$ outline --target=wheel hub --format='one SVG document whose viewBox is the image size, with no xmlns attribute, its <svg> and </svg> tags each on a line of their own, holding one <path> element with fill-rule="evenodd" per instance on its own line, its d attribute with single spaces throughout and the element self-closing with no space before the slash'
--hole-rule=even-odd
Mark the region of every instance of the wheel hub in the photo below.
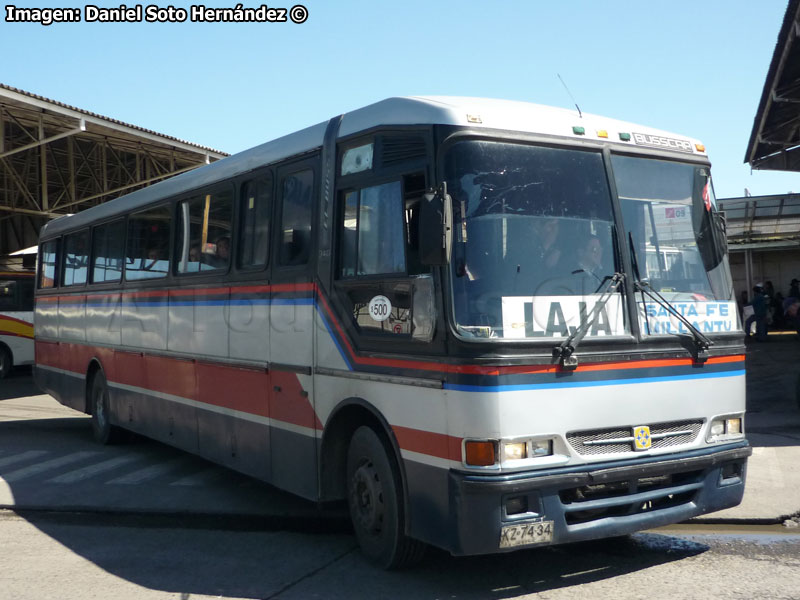
<svg viewBox="0 0 800 600">
<path fill-rule="evenodd" d="M 351 502 L 355 510 L 355 517 L 363 529 L 372 532 L 380 530 L 384 518 L 383 488 L 377 471 L 371 463 L 365 463 L 356 470 L 353 476 L 353 482 L 351 494 Z"/>
</svg>

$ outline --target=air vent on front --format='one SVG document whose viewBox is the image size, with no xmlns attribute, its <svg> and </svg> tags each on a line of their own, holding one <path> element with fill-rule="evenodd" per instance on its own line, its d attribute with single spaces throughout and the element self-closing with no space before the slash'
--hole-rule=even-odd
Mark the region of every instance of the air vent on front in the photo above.
<svg viewBox="0 0 800 600">
<path fill-rule="evenodd" d="M 424 159 L 426 155 L 426 142 L 424 137 L 416 135 L 412 136 L 385 136 L 382 138 L 381 159 L 381 165 L 385 167 L 413 160 Z"/>
</svg>

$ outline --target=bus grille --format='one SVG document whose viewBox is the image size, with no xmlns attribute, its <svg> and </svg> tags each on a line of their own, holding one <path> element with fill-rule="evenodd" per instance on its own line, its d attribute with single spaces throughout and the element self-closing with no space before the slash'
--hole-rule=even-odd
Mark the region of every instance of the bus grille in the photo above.
<svg viewBox="0 0 800 600">
<path fill-rule="evenodd" d="M 610 517 L 624 517 L 671 508 L 693 502 L 698 492 L 703 486 L 704 470 L 695 470 L 687 472 L 627 479 L 560 490 L 559 495 L 565 514 L 566 525 L 578 525 Z"/>
<path fill-rule="evenodd" d="M 634 454 L 632 438 L 632 427 L 620 427 L 611 429 L 602 429 L 572 432 L 567 434 L 567 440 L 574 450 L 581 455 L 600 455 L 605 454 L 628 453 Z M 693 421 L 677 421 L 650 425 L 650 432 L 652 439 L 652 449 L 658 449 L 691 443 L 696 439 L 703 425 L 702 419 Z M 632 441 L 620 441 L 630 437 Z"/>
</svg>

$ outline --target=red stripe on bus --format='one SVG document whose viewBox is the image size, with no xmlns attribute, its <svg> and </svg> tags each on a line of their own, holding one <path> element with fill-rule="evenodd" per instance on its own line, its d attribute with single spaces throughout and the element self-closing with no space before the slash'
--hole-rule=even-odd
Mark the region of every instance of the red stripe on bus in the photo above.
<svg viewBox="0 0 800 600">
<path fill-rule="evenodd" d="M 270 417 L 270 399 L 269 374 L 264 370 L 229 367 L 199 361 L 196 366 L 198 400 L 202 403 L 245 412 L 264 417 Z"/>
<path fill-rule="evenodd" d="M 462 446 L 462 438 L 454 437 L 449 435 L 393 425 L 392 429 L 401 449 L 453 461 L 461 462 Z"/>
</svg>

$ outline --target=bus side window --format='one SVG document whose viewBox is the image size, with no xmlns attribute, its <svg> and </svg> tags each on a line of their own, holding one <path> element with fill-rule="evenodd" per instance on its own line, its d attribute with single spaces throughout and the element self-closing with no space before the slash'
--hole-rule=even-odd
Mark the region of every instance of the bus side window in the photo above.
<svg viewBox="0 0 800 600">
<path fill-rule="evenodd" d="M 64 238 L 64 248 L 63 285 L 67 286 L 80 285 L 86 284 L 88 268 L 88 244 L 89 232 L 86 230 L 73 234 L 69 235 Z"/>
<path fill-rule="evenodd" d="M 262 267 L 268 263 L 269 257 L 269 224 L 271 205 L 272 180 L 269 176 L 245 182 L 242 186 L 240 213 L 241 217 L 241 230 L 238 259 L 238 266 L 247 268 Z"/>
<path fill-rule="evenodd" d="M 310 255 L 312 210 L 313 176 L 313 171 L 308 169 L 287 175 L 283 180 L 283 186 L 280 237 L 281 235 L 279 261 L 280 265 L 301 265 L 307 263 Z"/>
<path fill-rule="evenodd" d="M 170 206 L 164 205 L 133 214 L 129 218 L 126 251 L 126 265 L 125 276 L 126 280 L 139 280 L 165 277 L 169 271 Z"/>
<path fill-rule="evenodd" d="M 124 220 L 120 220 L 96 227 L 93 232 L 92 243 L 92 272 L 91 279 L 92 283 L 115 282 L 121 281 L 125 239 L 125 231 Z"/>
<path fill-rule="evenodd" d="M 226 188 L 212 193 L 207 193 L 179 203 L 177 209 L 176 259 L 178 273 L 194 273 L 204 271 L 227 269 L 230 261 L 231 226 L 233 205 L 231 189 Z"/>
<path fill-rule="evenodd" d="M 17 299 L 18 293 L 18 282 L 9 280 L 5 281 L 0 280 L 0 310 L 10 311 L 13 310 L 18 310 L 18 303 Z"/>
<path fill-rule="evenodd" d="M 56 281 L 58 261 L 58 248 L 59 240 L 52 240 L 42 244 L 40 251 L 39 274 L 39 289 L 46 289 L 54 288 L 56 285 Z"/>
</svg>

